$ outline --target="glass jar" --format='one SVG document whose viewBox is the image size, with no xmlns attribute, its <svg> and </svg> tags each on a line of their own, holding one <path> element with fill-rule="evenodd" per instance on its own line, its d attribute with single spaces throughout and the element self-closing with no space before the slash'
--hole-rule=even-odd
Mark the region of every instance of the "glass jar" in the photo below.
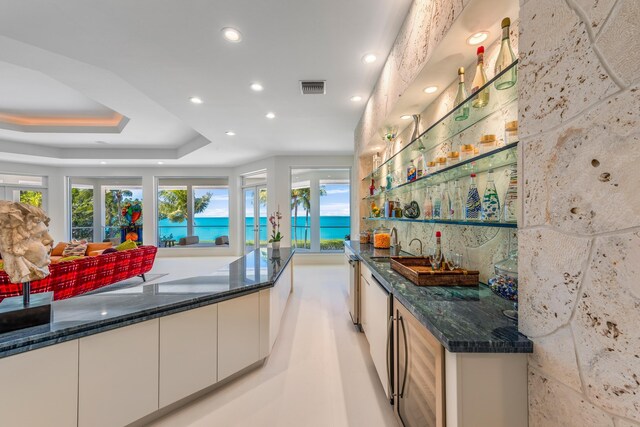
<svg viewBox="0 0 640 427">
<path fill-rule="evenodd" d="M 475 148 L 474 144 L 465 144 L 461 146 L 460 151 L 460 160 L 467 160 L 473 158 L 475 155 Z"/>
<path fill-rule="evenodd" d="M 365 230 L 363 230 L 360 234 L 360 241 L 359 239 L 360 244 L 368 244 L 369 242 L 369 233 Z"/>
<path fill-rule="evenodd" d="M 460 153 L 457 151 L 450 151 L 447 155 L 447 166 L 450 166 L 455 164 L 459 162 L 460 160 Z"/>
<path fill-rule="evenodd" d="M 441 157 L 437 157 L 436 160 L 437 165 L 435 169 L 440 170 L 446 167 L 447 159 L 446 155 Z"/>
<path fill-rule="evenodd" d="M 391 240 L 390 229 L 383 226 L 375 229 L 373 237 L 374 248 L 379 249 L 389 249 L 391 245 Z"/>
<path fill-rule="evenodd" d="M 518 282 L 518 266 L 517 251 L 511 251 L 508 258 L 498 262 L 494 265 L 495 275 L 488 280 L 489 287 L 499 296 L 510 301 L 514 302 L 515 310 L 504 310 L 505 316 L 517 320 Z"/>
<path fill-rule="evenodd" d="M 479 147 L 480 145 L 480 154 L 484 154 L 489 152 L 493 150 L 497 147 L 496 135 L 492 134 L 488 134 L 490 135 L 483 135 L 480 140 Z"/>
<path fill-rule="evenodd" d="M 437 165 L 438 164 L 434 161 L 431 161 L 427 162 L 426 174 L 430 174 L 436 171 Z"/>
<path fill-rule="evenodd" d="M 505 132 L 504 139 L 505 145 L 511 144 L 518 141 L 518 120 L 513 121 L 505 123 Z"/>
</svg>

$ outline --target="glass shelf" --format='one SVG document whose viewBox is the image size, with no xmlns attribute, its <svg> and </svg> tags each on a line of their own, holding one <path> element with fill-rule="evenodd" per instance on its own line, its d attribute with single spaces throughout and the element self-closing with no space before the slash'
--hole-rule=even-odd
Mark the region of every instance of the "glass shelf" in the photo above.
<svg viewBox="0 0 640 427">
<path fill-rule="evenodd" d="M 513 86 L 504 90 L 498 90 L 493 86 L 495 81 L 512 68 L 517 66 L 518 59 L 508 67 L 490 80 L 480 89 L 489 88 L 490 94 L 490 101 L 487 106 L 480 108 L 474 108 L 470 105 L 477 92 L 471 95 L 462 103 L 446 113 L 443 117 L 395 154 L 379 166 L 376 170 L 364 177 L 362 181 L 384 177 L 393 171 L 404 169 L 409 162 L 419 157 L 421 153 L 432 150 L 444 142 L 451 141 L 456 137 L 463 137 L 463 132 L 475 125 L 493 116 L 511 109 L 515 111 L 512 120 L 517 119 L 518 82 Z M 454 117 L 458 111 L 468 103 L 469 108 L 469 117 L 462 121 L 456 121 Z M 500 136 L 504 131 L 504 127 L 497 129 L 491 129 L 491 132 Z M 477 135 L 472 141 L 467 139 L 465 143 L 477 143 L 481 135 Z M 504 122 L 500 123 L 504 126 Z"/>
<path fill-rule="evenodd" d="M 406 222 L 424 223 L 447 224 L 453 225 L 476 226 L 506 228 L 510 228 L 514 229 L 517 228 L 517 223 L 488 222 L 478 221 L 447 220 L 433 219 L 421 219 L 399 218 L 377 217 L 370 217 L 362 219 L 373 221 L 383 221 Z"/>
<path fill-rule="evenodd" d="M 518 141 L 513 143 L 468 160 L 460 162 L 412 181 L 403 183 L 389 190 L 384 191 L 372 196 L 366 196 L 361 200 L 365 201 L 378 199 L 388 195 L 399 195 L 409 191 L 415 191 L 426 187 L 467 177 L 472 173 L 481 173 L 493 169 L 517 164 L 517 147 Z"/>
</svg>

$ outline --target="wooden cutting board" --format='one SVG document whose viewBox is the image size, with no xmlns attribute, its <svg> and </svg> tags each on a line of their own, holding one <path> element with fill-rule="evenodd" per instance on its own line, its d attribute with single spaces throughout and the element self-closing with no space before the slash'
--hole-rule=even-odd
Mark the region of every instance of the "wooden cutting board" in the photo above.
<svg viewBox="0 0 640 427">
<path fill-rule="evenodd" d="M 479 271 L 475 271 L 462 269 L 450 270 L 441 270 L 435 271 L 432 269 L 429 257 L 391 257 L 391 268 L 418 286 L 477 286 L 479 283 Z"/>
</svg>

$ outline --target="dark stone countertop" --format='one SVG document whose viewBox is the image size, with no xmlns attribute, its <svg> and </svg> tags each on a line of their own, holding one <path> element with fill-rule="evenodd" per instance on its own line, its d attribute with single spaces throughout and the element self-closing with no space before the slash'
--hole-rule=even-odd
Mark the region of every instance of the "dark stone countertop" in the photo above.
<svg viewBox="0 0 640 427">
<path fill-rule="evenodd" d="M 371 256 L 389 256 L 389 250 L 374 250 L 372 244 L 361 245 L 356 241 L 346 243 L 370 269 L 375 278 L 396 298 L 451 352 L 484 353 L 533 353 L 533 343 L 525 336 L 518 332 L 517 322 L 509 319 L 502 314 L 503 310 L 512 309 L 513 304 L 497 296 L 485 285 L 481 284 L 477 287 L 449 286 L 439 286 L 419 287 L 392 270 L 389 262 L 372 260 Z"/>
<path fill-rule="evenodd" d="M 280 248 L 278 258 L 271 249 L 255 250 L 208 276 L 200 276 L 154 284 L 141 284 L 126 288 L 84 295 L 52 302 L 52 322 L 48 325 L 38 326 L 0 334 L 0 358 L 59 343 L 211 304 L 255 292 L 261 289 L 272 287 L 293 256 L 294 250 L 290 248 Z"/>
</svg>

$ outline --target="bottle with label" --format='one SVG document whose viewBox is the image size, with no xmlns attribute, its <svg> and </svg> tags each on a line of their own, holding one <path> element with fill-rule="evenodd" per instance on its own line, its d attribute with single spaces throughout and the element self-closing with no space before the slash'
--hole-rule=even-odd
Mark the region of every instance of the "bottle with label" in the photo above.
<svg viewBox="0 0 640 427">
<path fill-rule="evenodd" d="M 416 180 L 417 178 L 417 170 L 413 160 L 411 160 L 407 168 L 407 182 L 411 182 Z"/>
<path fill-rule="evenodd" d="M 441 219 L 445 219 L 447 220 L 451 219 L 451 205 L 447 185 L 446 183 L 443 183 L 441 187 Z"/>
<path fill-rule="evenodd" d="M 484 68 L 484 46 L 479 46 L 477 50 L 477 61 L 476 72 L 472 84 L 472 94 L 478 92 L 471 102 L 472 106 L 475 108 L 480 108 L 489 104 L 489 87 L 486 87 L 480 91 L 479 90 L 488 82 Z"/>
<path fill-rule="evenodd" d="M 510 18 L 507 17 L 502 20 L 502 38 L 500 50 L 495 65 L 495 75 L 499 74 L 515 61 L 515 56 L 511 47 L 510 40 Z M 516 65 L 495 81 L 494 86 L 499 90 L 507 89 L 515 85 L 517 78 L 517 68 Z"/>
<path fill-rule="evenodd" d="M 509 185 L 505 196 L 504 203 L 502 219 L 506 222 L 517 222 L 517 185 L 518 187 L 517 169 L 514 167 L 511 171 Z"/>
<path fill-rule="evenodd" d="M 386 190 L 391 190 L 393 185 L 393 178 L 391 174 L 392 173 L 388 173 L 386 177 Z"/>
<path fill-rule="evenodd" d="M 464 68 L 460 67 L 458 71 L 459 79 L 457 94 L 454 103 L 455 106 L 459 106 L 455 112 L 454 117 L 455 121 L 461 121 L 466 120 L 469 116 L 469 107 L 468 103 L 464 103 L 464 105 L 460 105 L 466 100 L 468 96 L 466 90 L 464 82 Z"/>
<path fill-rule="evenodd" d="M 476 221 L 480 220 L 481 212 L 481 202 L 476 182 L 476 174 L 472 173 L 470 176 L 470 186 L 467 194 L 466 209 L 465 216 L 466 220 L 471 221 Z"/>
<path fill-rule="evenodd" d="M 435 251 L 432 258 L 431 263 L 433 270 L 441 270 L 442 266 L 443 256 L 441 241 L 441 232 L 436 230 L 436 244 Z"/>
<path fill-rule="evenodd" d="M 431 195 L 430 188 L 426 188 L 426 194 L 423 206 L 424 219 L 432 219 L 433 211 L 433 205 Z"/>
<path fill-rule="evenodd" d="M 500 204 L 493 176 L 493 170 L 489 170 L 487 183 L 482 201 L 482 214 L 481 216 L 483 221 L 496 222 L 500 220 Z"/>
<path fill-rule="evenodd" d="M 433 197 L 432 201 L 433 205 L 432 216 L 433 219 L 441 219 L 441 194 L 438 190 L 438 187 L 434 187 Z"/>
<path fill-rule="evenodd" d="M 370 196 L 373 196 L 375 192 L 376 187 L 375 186 L 375 181 L 373 178 L 371 181 L 371 184 L 369 188 L 370 194 Z"/>
<path fill-rule="evenodd" d="M 462 191 L 459 185 L 459 181 L 457 179 L 455 182 L 454 193 L 452 203 L 452 219 L 457 220 L 464 220 L 464 206 L 463 202 Z"/>
</svg>

